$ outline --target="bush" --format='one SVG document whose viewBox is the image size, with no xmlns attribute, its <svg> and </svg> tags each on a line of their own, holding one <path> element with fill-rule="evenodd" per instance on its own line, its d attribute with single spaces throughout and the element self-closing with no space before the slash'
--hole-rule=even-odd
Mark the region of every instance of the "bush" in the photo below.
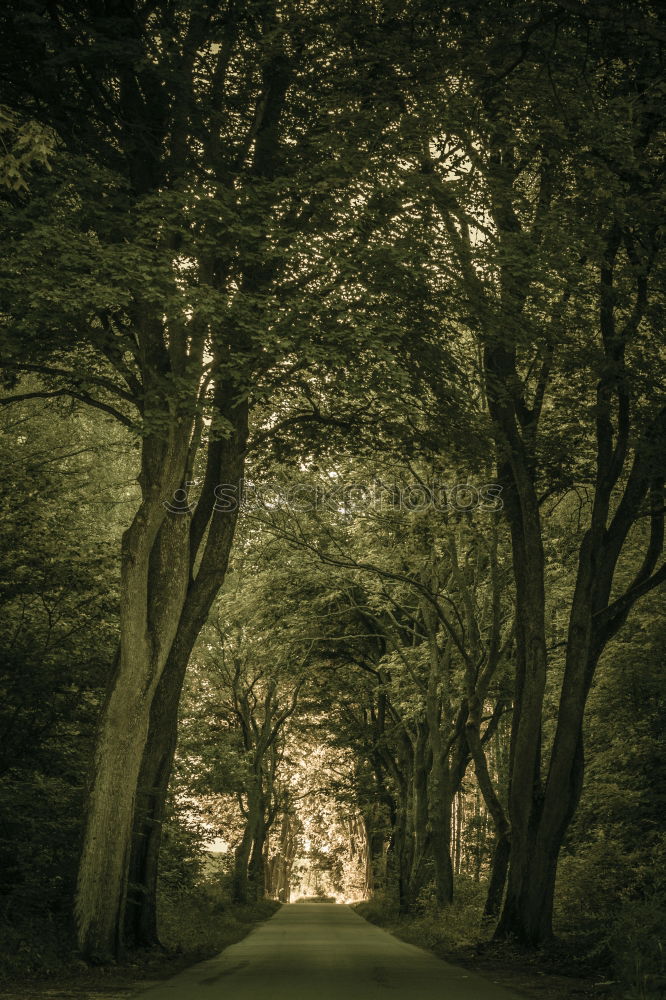
<svg viewBox="0 0 666 1000">
<path fill-rule="evenodd" d="M 206 831 L 190 819 L 186 803 L 178 803 L 171 794 L 168 799 L 160 849 L 159 873 L 160 885 L 165 891 L 175 894 L 190 891 L 204 879 L 208 855 L 205 849 Z"/>
<path fill-rule="evenodd" d="M 486 890 L 485 884 L 459 876 L 456 888 L 456 895 L 452 905 L 442 909 L 437 907 L 434 884 L 429 884 L 421 891 L 412 914 L 398 915 L 395 905 L 388 897 L 380 896 L 356 905 L 355 910 L 368 921 L 389 929 L 402 939 L 442 955 L 470 947 L 478 941 L 482 928 L 482 914 Z"/>
<path fill-rule="evenodd" d="M 628 989 L 624 996 L 629 1000 L 645 1000 L 649 998 L 666 996 L 666 901 L 660 896 L 654 895 L 646 899 L 626 901 L 620 908 L 613 923 L 610 942 L 616 977 Z"/>
<path fill-rule="evenodd" d="M 353 908 L 357 913 L 370 922 L 379 926 L 385 926 L 396 922 L 398 918 L 397 909 L 393 900 L 389 897 L 381 894 L 377 894 L 370 899 L 356 904 Z"/>
<path fill-rule="evenodd" d="M 666 870 L 666 837 L 645 837 L 633 853 L 624 851 L 616 838 L 598 836 L 594 841 L 578 849 L 575 855 L 563 856 L 559 866 L 556 909 L 558 930 L 575 940 L 579 959 L 609 969 L 624 991 L 627 1000 L 639 1000 L 666 995 L 666 906 L 663 874 Z"/>
<path fill-rule="evenodd" d="M 280 904 L 272 900 L 265 900 L 243 905 L 232 904 L 227 896 L 217 887 L 209 884 L 200 886 L 185 893 L 162 893 L 159 903 L 159 924 L 162 943 L 170 951 L 183 953 L 194 958 L 208 958 L 243 938 L 255 923 L 266 920 L 276 912 Z"/>
</svg>

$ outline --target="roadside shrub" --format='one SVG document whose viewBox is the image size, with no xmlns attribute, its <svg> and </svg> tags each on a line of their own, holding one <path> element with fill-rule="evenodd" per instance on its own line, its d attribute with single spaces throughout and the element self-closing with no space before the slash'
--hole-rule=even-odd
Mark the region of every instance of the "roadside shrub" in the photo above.
<svg viewBox="0 0 666 1000">
<path fill-rule="evenodd" d="M 645 1000 L 649 998 L 666 996 L 666 902 L 661 896 L 653 895 L 644 899 L 626 901 L 619 910 L 614 920 L 610 937 L 610 943 L 616 977 L 627 990 L 625 997 L 629 1000 Z"/>
<path fill-rule="evenodd" d="M 451 906 L 439 908 L 436 901 L 434 884 L 427 884 L 419 895 L 412 914 L 400 915 L 390 897 L 379 896 L 356 905 L 355 910 L 368 921 L 387 928 L 408 942 L 428 949 L 442 955 L 472 946 L 478 941 L 482 931 L 482 914 L 486 891 L 485 883 L 461 876 L 457 880 L 455 897 Z"/>
<path fill-rule="evenodd" d="M 662 836 L 645 837 L 633 852 L 624 851 L 616 838 L 600 836 L 571 855 L 564 856 L 560 862 L 556 907 L 557 929 L 575 941 L 579 958 L 604 968 L 619 984 L 627 1000 L 666 996 L 666 837 Z"/>
<path fill-rule="evenodd" d="M 384 926 L 396 921 L 398 916 L 397 906 L 393 898 L 386 894 L 379 893 L 368 900 L 362 901 L 353 907 L 356 912 L 371 923 L 375 924 L 379 926 Z"/>
<path fill-rule="evenodd" d="M 161 896 L 159 910 L 159 924 L 162 943 L 169 951 L 184 953 L 191 957 L 208 958 L 229 945 L 241 940 L 256 922 L 268 919 L 281 905 L 270 899 L 240 906 L 232 904 L 215 886 L 202 885 L 181 895 L 165 894 Z"/>
</svg>

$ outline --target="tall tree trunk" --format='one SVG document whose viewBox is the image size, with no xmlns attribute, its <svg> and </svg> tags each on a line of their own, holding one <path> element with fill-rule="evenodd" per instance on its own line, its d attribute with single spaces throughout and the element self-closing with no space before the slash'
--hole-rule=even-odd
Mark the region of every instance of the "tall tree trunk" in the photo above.
<svg viewBox="0 0 666 1000">
<path fill-rule="evenodd" d="M 371 831 L 366 824 L 366 849 L 367 853 L 365 887 L 365 898 L 370 898 L 374 895 L 383 893 L 386 888 L 386 843 L 383 831 Z"/>
<path fill-rule="evenodd" d="M 399 801 L 397 808 L 387 855 L 387 876 L 395 893 L 398 912 L 405 915 L 409 910 L 409 893 L 412 856 L 411 849 L 411 839 L 408 833 L 407 810 L 403 802 Z"/>
<path fill-rule="evenodd" d="M 270 890 L 272 895 L 281 902 L 290 902 L 290 877 L 294 859 L 295 847 L 295 840 L 293 828 L 293 820 L 288 808 L 283 814 L 280 829 L 278 850 L 273 859 L 273 864 Z"/>
<path fill-rule="evenodd" d="M 593 675 L 595 663 L 590 662 L 589 646 L 585 643 L 583 650 L 570 634 L 557 730 L 551 756 L 549 772 L 544 793 L 538 798 L 538 822 L 534 824 L 527 846 L 519 860 L 511 854 L 510 866 L 520 862 L 520 878 L 512 879 L 512 866 L 509 871 L 507 895 L 496 936 L 513 937 L 530 946 L 539 946 L 553 937 L 552 918 L 558 860 L 567 829 L 577 807 L 582 789 L 584 766 L 582 723 L 588 684 Z M 583 683 L 582 689 L 573 682 L 576 673 Z"/>
<path fill-rule="evenodd" d="M 160 945 L 157 921 L 157 893 L 160 847 L 167 794 L 177 741 L 177 722 L 178 708 L 187 662 L 184 658 L 177 660 L 172 655 L 168 662 L 157 690 L 151 711 L 151 719 L 138 782 L 138 791 L 132 842 L 127 903 L 125 913 L 125 932 L 127 944 L 131 947 L 151 948 Z"/>
<path fill-rule="evenodd" d="M 180 515 L 168 515 L 161 501 L 174 493 L 182 481 L 189 440 L 189 427 L 175 427 L 167 440 L 145 439 L 142 454 L 142 487 L 144 499 L 122 542 L 120 632 L 120 651 L 117 666 L 100 719 L 78 877 L 75 909 L 80 950 L 91 962 L 111 962 L 122 950 L 122 929 L 130 855 L 137 781 L 149 726 L 151 704 L 173 640 L 186 591 L 188 557 L 188 524 Z"/>
<path fill-rule="evenodd" d="M 494 918 L 499 914 L 507 876 L 510 851 L 510 824 L 501 801 L 492 781 L 481 736 L 482 700 L 473 693 L 468 697 L 469 713 L 466 729 L 467 744 L 473 759 L 478 786 L 493 822 L 495 833 L 495 843 L 491 866 L 491 875 L 484 910 L 484 918 Z"/>
<path fill-rule="evenodd" d="M 434 805 L 432 811 L 432 850 L 435 867 L 436 891 L 436 898 L 439 906 L 448 906 L 453 902 L 454 880 L 451 845 L 452 797 L 445 791 L 439 793 L 438 800 Z"/>
<path fill-rule="evenodd" d="M 478 295 L 488 404 L 495 435 L 499 475 L 511 534 L 516 592 L 516 690 L 511 745 L 509 808 L 511 823 L 510 865 L 506 898 L 497 931 L 499 936 L 514 936 L 526 945 L 538 946 L 552 937 L 552 912 L 558 853 L 579 798 L 583 772 L 582 720 L 587 696 L 600 652 L 622 625 L 636 600 L 666 579 L 666 565 L 658 566 L 664 543 L 663 456 L 666 416 L 662 400 L 650 412 L 633 398 L 635 386 L 626 365 L 626 349 L 634 340 L 650 303 L 650 280 L 657 253 L 656 231 L 646 201 L 631 221 L 626 215 L 598 216 L 599 244 L 593 254 L 594 286 L 587 285 L 596 299 L 598 322 L 594 345 L 598 360 L 594 418 L 595 476 L 589 525 L 578 551 L 577 579 L 570 612 L 566 657 L 554 739 L 545 787 L 541 779 L 541 728 L 547 659 L 544 595 L 545 569 L 538 491 L 541 475 L 539 425 L 564 309 L 574 291 L 568 279 L 544 340 L 538 391 L 529 398 L 518 360 L 523 359 L 521 338 L 514 335 L 525 323 L 524 309 L 530 293 L 529 256 L 533 249 L 517 209 L 515 174 L 508 183 L 504 164 L 514 156 L 513 140 L 500 125 L 490 137 L 489 176 L 493 219 L 507 256 L 499 268 L 500 313 L 491 308 L 476 274 L 468 266 L 464 280 Z M 643 514 L 650 495 L 650 532 L 641 567 L 625 592 L 611 601 L 616 566 L 631 528 Z M 637 156 L 644 156 L 647 130 L 637 123 L 633 139 Z M 488 112 L 497 121 L 496 96 L 489 93 Z M 632 178 L 625 189 L 635 195 L 640 186 Z M 638 230 L 642 248 L 652 247 L 643 255 L 636 252 Z M 622 261 L 625 252 L 631 264 L 628 272 Z"/>
<path fill-rule="evenodd" d="M 237 848 L 232 879 L 232 898 L 234 902 L 244 904 L 255 898 L 253 877 L 258 874 L 257 869 L 260 860 L 263 865 L 263 848 L 266 832 L 262 786 L 261 763 L 260 758 L 257 764 L 258 770 L 252 775 L 247 794 L 246 820 L 242 838 Z M 260 843 L 260 854 L 258 859 L 253 849 Z"/>
<path fill-rule="evenodd" d="M 438 759 L 434 759 L 431 780 L 430 805 L 431 847 L 435 870 L 436 899 L 439 906 L 448 906 L 453 902 L 454 882 L 452 855 L 452 818 L 454 797 L 451 786 L 451 778 L 448 757 L 439 748 Z"/>
<path fill-rule="evenodd" d="M 138 947 L 151 947 L 159 945 L 157 921 L 157 890 L 160 848 L 165 805 L 177 742 L 178 712 L 183 684 L 191 652 L 215 597 L 226 575 L 238 514 L 238 505 L 216 507 L 215 486 L 222 484 L 234 487 L 237 499 L 241 496 L 247 435 L 247 411 L 245 404 L 235 408 L 230 402 L 231 386 L 221 386 L 217 406 L 235 429 L 234 434 L 209 446 L 206 476 L 199 504 L 191 523 L 186 515 L 177 515 L 183 525 L 188 522 L 188 556 L 191 574 L 194 561 L 208 526 L 203 555 L 195 579 L 191 576 L 175 637 L 151 706 L 150 721 L 137 784 L 137 793 L 129 874 L 129 888 L 124 919 L 127 944 Z"/>
<path fill-rule="evenodd" d="M 436 899 L 439 906 L 448 906 L 453 902 L 454 878 L 452 855 L 452 827 L 454 798 L 456 790 L 450 764 L 448 744 L 443 737 L 437 690 L 439 668 L 432 658 L 435 668 L 431 672 L 426 701 L 429 740 L 432 763 L 430 777 L 429 801 L 430 843 L 435 870 Z"/>
<path fill-rule="evenodd" d="M 511 748 L 509 803 L 511 834 L 509 870 L 505 903 L 496 933 L 498 937 L 515 936 L 527 945 L 543 943 L 552 937 L 552 905 L 553 887 L 547 888 L 550 873 L 554 877 L 553 864 L 535 855 L 536 839 L 543 799 L 541 776 L 541 724 L 546 672 L 546 655 L 543 580 L 543 556 L 540 541 L 535 538 L 538 522 L 538 512 L 533 520 L 531 537 L 535 548 L 525 553 L 524 537 L 518 542 L 514 541 L 514 566 L 517 596 L 516 609 L 516 687 Z"/>
<path fill-rule="evenodd" d="M 248 815 L 241 841 L 236 849 L 233 870 L 231 891 L 232 899 L 235 903 L 246 904 L 249 900 L 250 893 L 249 880 L 249 866 L 253 842 L 254 816 Z"/>
<path fill-rule="evenodd" d="M 267 832 L 263 809 L 258 812 L 254 829 L 252 848 L 248 868 L 249 895 L 253 901 L 258 901 L 264 898 L 266 893 L 266 880 L 264 851 Z"/>
<path fill-rule="evenodd" d="M 517 915 L 524 914 L 533 894 L 541 891 L 544 873 L 532 870 L 532 858 L 542 802 L 541 769 L 541 725 L 547 666 L 543 544 L 539 504 L 534 482 L 534 457 L 529 436 L 525 440 L 518 429 L 515 410 L 516 404 L 508 388 L 515 384 L 515 351 L 488 337 L 484 355 L 489 407 L 497 433 L 498 475 L 503 491 L 504 508 L 511 532 L 516 600 L 516 678 L 511 743 L 509 810 L 511 829 L 510 860 L 506 899 L 497 932 L 497 936 L 514 935 Z M 514 315 L 513 290 L 510 278 L 506 276 L 504 292 L 507 315 Z M 533 920 L 526 917 L 526 924 L 517 936 L 526 942 L 534 936 Z M 542 917 L 538 932 L 544 941 L 551 935 L 550 916 Z"/>
<path fill-rule="evenodd" d="M 455 858 L 454 867 L 454 874 L 459 875 L 461 871 L 462 855 L 462 835 L 464 808 L 463 794 L 461 789 L 457 795 L 456 801 L 455 820 L 455 847 L 454 854 Z"/>
<path fill-rule="evenodd" d="M 510 803 L 512 811 L 510 860 L 507 893 L 496 936 L 515 938 L 529 946 L 539 946 L 553 937 L 552 919 L 558 858 L 567 829 L 577 807 L 582 789 L 584 768 L 583 721 L 586 702 L 599 657 L 609 639 L 622 626 L 643 585 L 659 582 L 661 575 L 651 573 L 663 545 L 663 503 L 661 486 L 659 491 L 660 523 L 653 527 L 646 560 L 637 577 L 640 585 L 632 585 L 624 596 L 615 600 L 615 614 L 609 614 L 609 600 L 616 563 L 630 524 L 647 489 L 647 477 L 637 484 L 631 482 L 639 463 L 637 457 L 622 501 L 609 529 L 606 525 L 610 489 L 605 497 L 600 487 L 594 502 L 591 525 L 580 546 L 577 579 L 570 612 L 566 657 L 555 732 L 545 789 L 537 779 L 531 787 L 519 786 L 519 773 L 527 758 L 538 761 L 541 738 L 533 718 L 543 699 L 540 670 L 536 685 L 531 677 L 532 702 L 522 699 L 512 735 Z M 531 740 L 520 744 L 521 726 L 526 716 L 533 719 Z M 542 658 L 540 643 L 532 652 L 532 662 L 539 663 Z M 519 642 L 517 651 L 526 661 L 530 647 Z M 522 822 L 520 841 L 516 836 L 516 822 Z M 525 674 L 517 691 L 525 691 Z M 623 518 L 626 523 L 617 527 L 617 518 Z"/>
<path fill-rule="evenodd" d="M 510 852 L 510 836 L 498 834 L 494 845 L 489 883 L 483 912 L 484 920 L 495 920 L 500 912 L 508 871 Z"/>
<path fill-rule="evenodd" d="M 427 727 L 419 722 L 414 740 L 413 751 L 413 767 L 410 784 L 411 788 L 410 828 L 412 843 L 408 881 L 407 898 L 408 910 L 413 910 L 424 883 L 426 857 L 430 846 L 430 835 L 428 829 L 428 768 L 426 759 L 427 753 Z"/>
<path fill-rule="evenodd" d="M 541 747 L 541 724 L 546 672 L 546 652 L 544 612 L 543 559 L 538 512 L 530 511 L 531 531 L 521 529 L 522 539 L 514 543 L 514 562 L 517 595 L 516 614 L 517 636 L 516 660 L 517 666 L 509 798 L 511 830 L 510 863 L 505 905 L 497 932 L 499 936 L 516 935 L 527 944 L 543 943 L 552 936 L 552 888 L 546 892 L 546 885 L 553 862 L 535 857 L 536 835 L 539 823 L 543 797 L 540 769 Z M 525 535 L 532 545 L 524 545 Z M 517 917 L 522 926 L 515 926 Z M 514 536 L 518 529 L 512 525 Z"/>
<path fill-rule="evenodd" d="M 116 693 L 111 699 L 101 727 L 96 752 L 93 791 L 89 801 L 89 810 L 78 887 L 76 914 L 79 928 L 79 945 L 83 953 L 90 961 L 104 963 L 113 961 L 120 952 L 122 945 L 118 932 L 125 901 L 125 891 L 134 805 L 134 776 L 138 774 L 148 723 L 148 705 L 137 696 L 138 692 L 125 689 Z M 128 724 L 127 716 L 130 706 L 134 716 L 133 723 Z M 128 779 L 131 785 L 129 790 L 126 784 Z M 103 883 L 106 892 L 100 891 Z"/>
</svg>

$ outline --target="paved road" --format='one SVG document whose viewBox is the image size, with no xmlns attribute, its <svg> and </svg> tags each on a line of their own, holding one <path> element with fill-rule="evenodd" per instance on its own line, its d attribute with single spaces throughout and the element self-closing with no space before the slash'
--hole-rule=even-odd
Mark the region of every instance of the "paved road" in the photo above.
<svg viewBox="0 0 666 1000">
<path fill-rule="evenodd" d="M 450 965 L 368 923 L 347 906 L 323 903 L 283 905 L 272 918 L 255 929 L 242 941 L 228 948 L 217 957 L 192 967 L 169 980 L 140 994 L 141 1000 L 280 1000 L 517 1000 L 515 995 L 461 968 Z"/>
</svg>

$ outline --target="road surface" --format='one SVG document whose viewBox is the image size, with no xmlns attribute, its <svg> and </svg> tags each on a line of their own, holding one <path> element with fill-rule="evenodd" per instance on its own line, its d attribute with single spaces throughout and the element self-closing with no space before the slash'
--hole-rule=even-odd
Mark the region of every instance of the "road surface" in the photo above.
<svg viewBox="0 0 666 1000">
<path fill-rule="evenodd" d="M 270 920 L 257 927 L 242 941 L 226 949 L 217 957 L 194 966 L 159 985 L 139 993 L 141 1000 L 263 1000 L 518 1000 L 515 995 L 464 969 L 448 964 L 368 923 L 347 906 L 330 903 L 304 903 L 283 906 Z"/>
</svg>

